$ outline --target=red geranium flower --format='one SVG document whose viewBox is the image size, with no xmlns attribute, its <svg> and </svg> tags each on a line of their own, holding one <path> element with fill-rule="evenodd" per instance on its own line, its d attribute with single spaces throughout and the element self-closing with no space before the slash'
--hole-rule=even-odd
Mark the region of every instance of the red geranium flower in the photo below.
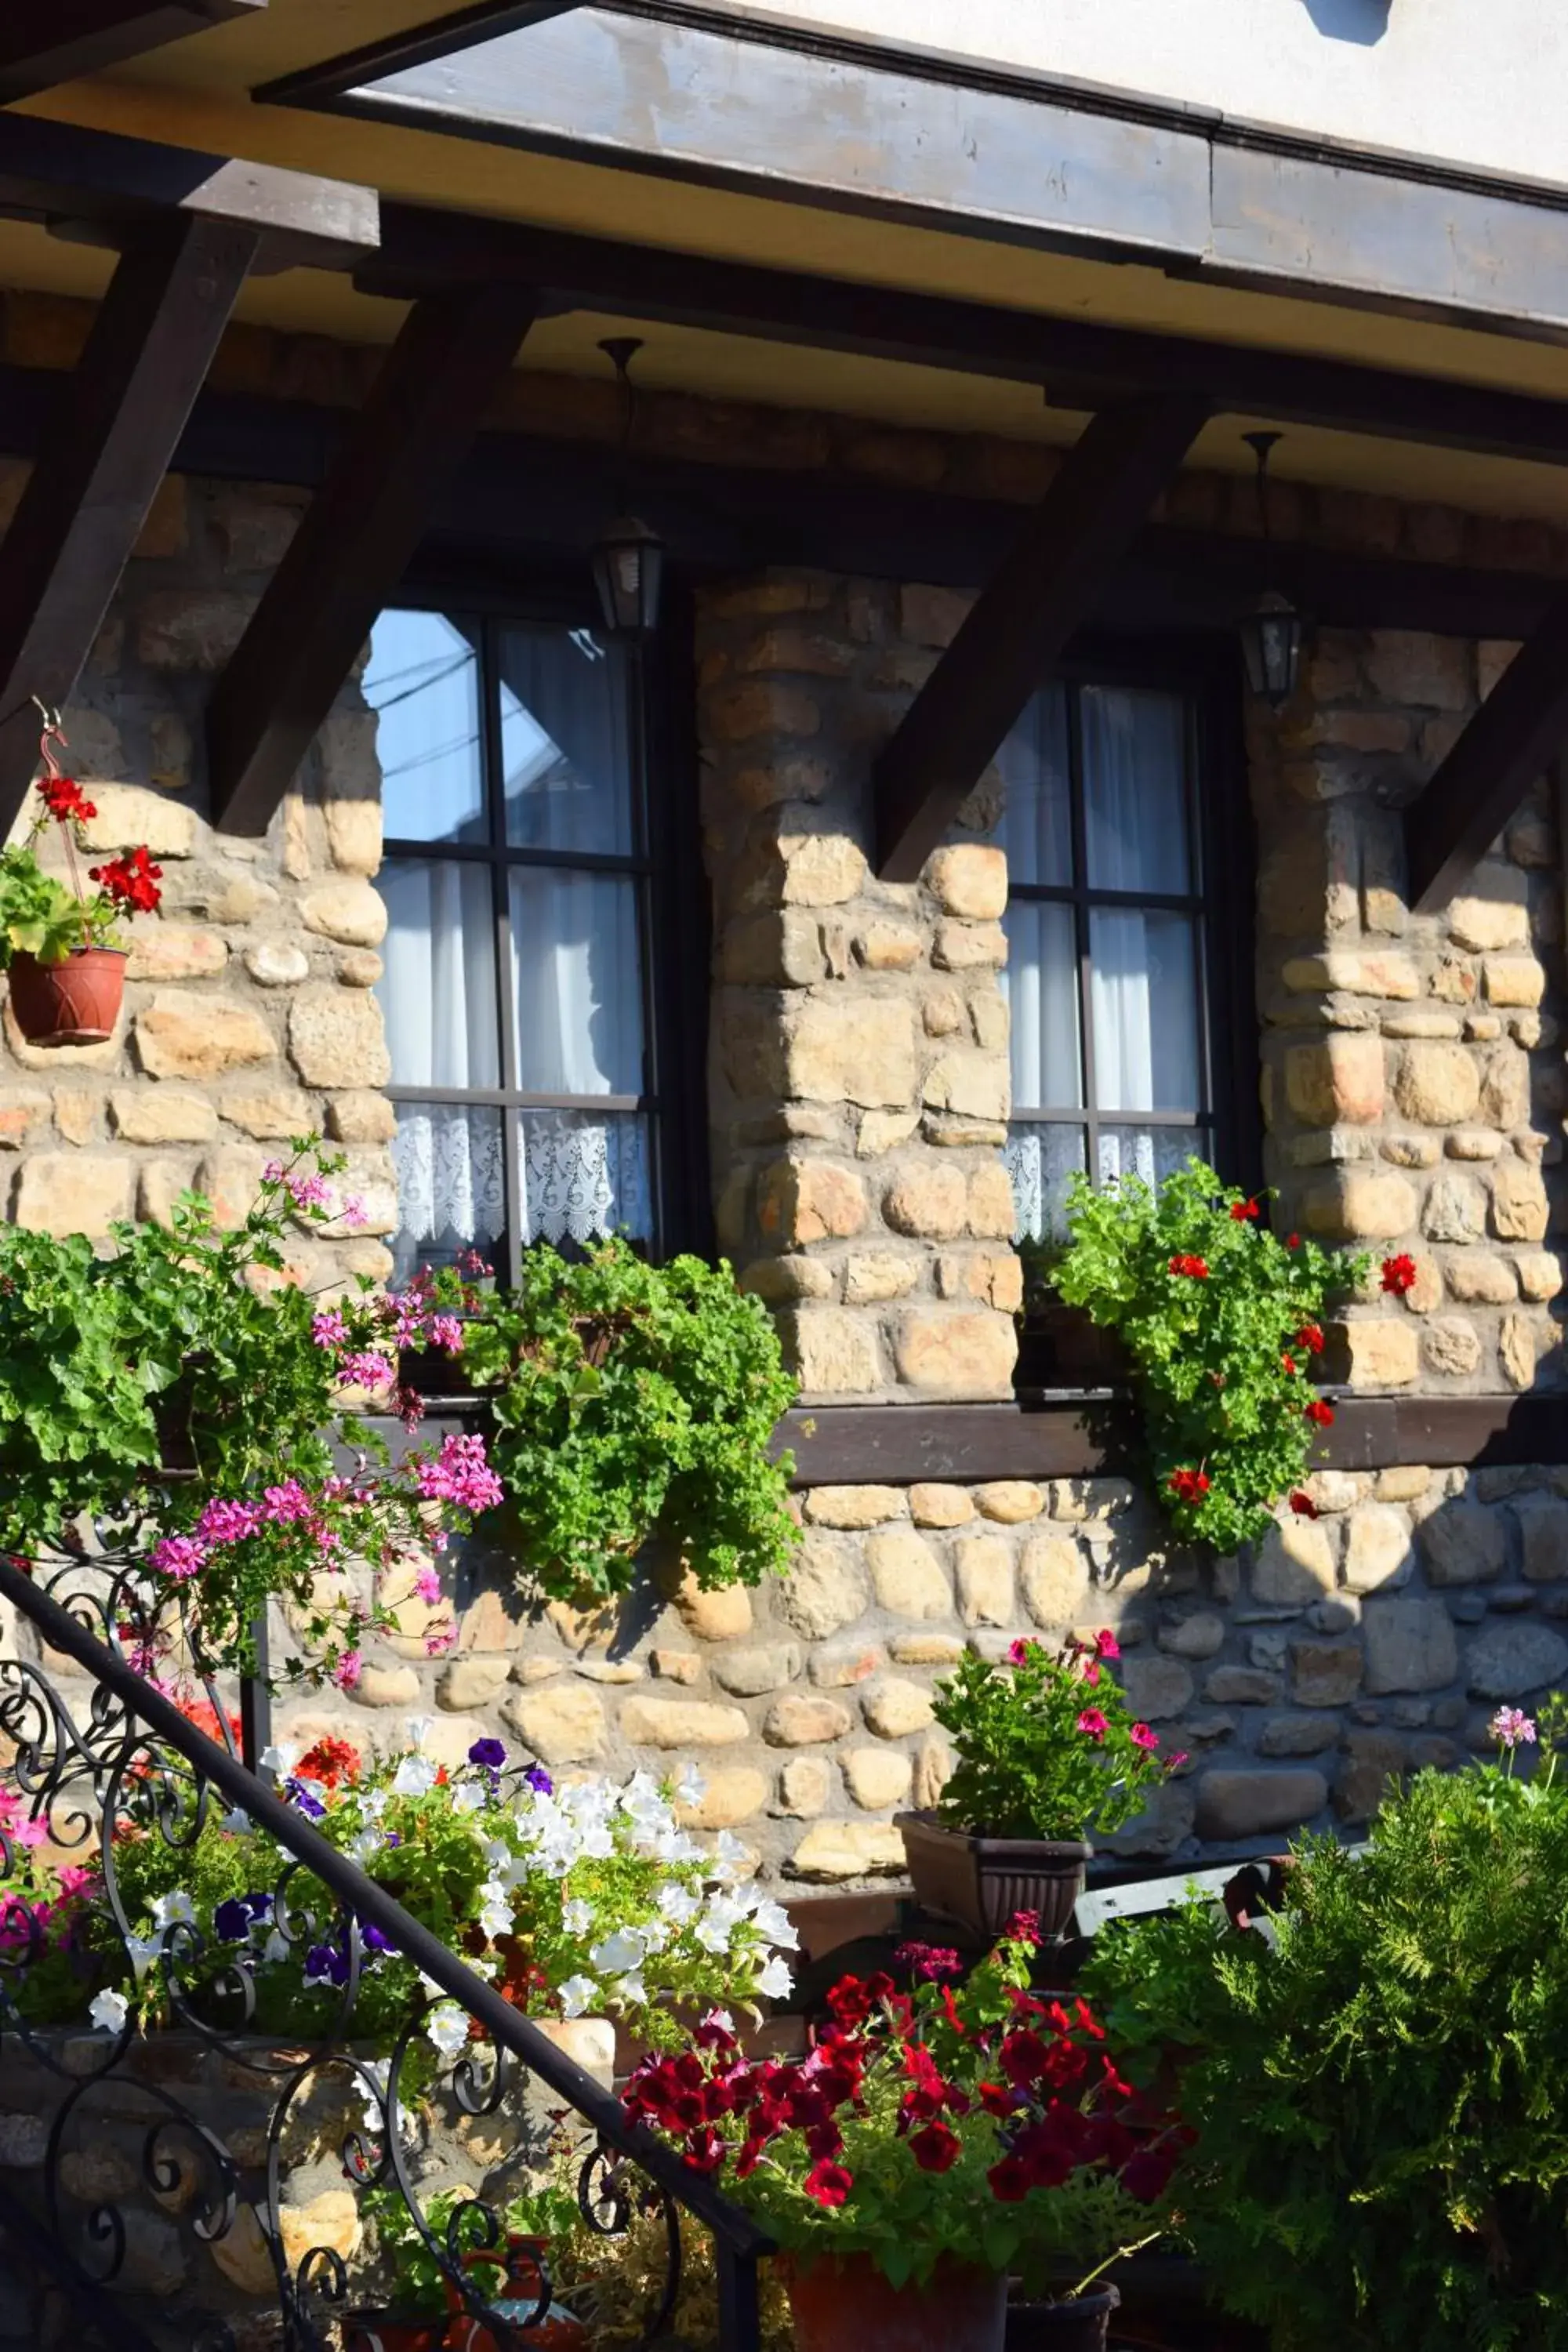
<svg viewBox="0 0 1568 2352">
<path fill-rule="evenodd" d="M 1130 1737 L 1133 1744 L 1145 1750 L 1152 1751 L 1160 1748 L 1160 1738 L 1146 1723 L 1138 1722 L 1131 1727 Z"/>
<path fill-rule="evenodd" d="M 1121 1654 L 1119 1643 L 1114 1633 L 1109 1629 L 1102 1628 L 1097 1633 L 1094 1644 L 1097 1656 L 1102 1660 L 1118 1660 Z"/>
<path fill-rule="evenodd" d="M 1381 1274 L 1381 1287 L 1384 1293 L 1402 1297 L 1414 1286 L 1417 1278 L 1417 1268 L 1414 1259 L 1409 1254 L 1400 1254 L 1383 1260 Z"/>
<path fill-rule="evenodd" d="M 1319 1516 L 1318 1507 L 1307 1494 L 1300 1490 L 1293 1490 L 1289 1496 L 1289 1508 L 1297 1515 L 1315 1520 Z"/>
<path fill-rule="evenodd" d="M 1288 1375 L 1295 1375 L 1298 1370 L 1296 1360 L 1287 1351 L 1283 1351 L 1281 1357 L 1281 1362 L 1282 1368 Z"/>
<path fill-rule="evenodd" d="M 1173 1275 L 1193 1279 L 1206 1280 L 1209 1275 L 1209 1268 L 1205 1260 L 1200 1255 L 1178 1253 L 1168 1260 L 1168 1271 Z"/>
<path fill-rule="evenodd" d="M 68 776 L 49 776 L 38 781 L 37 789 L 51 815 L 61 823 L 91 819 L 98 814 L 96 805 L 85 799 L 78 783 Z"/>
<path fill-rule="evenodd" d="M 90 877 L 117 903 L 135 912 L 155 912 L 161 902 L 162 867 L 152 863 L 146 846 L 139 845 L 126 856 L 89 869 Z"/>
<path fill-rule="evenodd" d="M 1287 1249 L 1293 1251 L 1299 1249 L 1300 1245 L 1300 1238 L 1298 1233 L 1290 1233 L 1286 1236 L 1285 1243 Z"/>
<path fill-rule="evenodd" d="M 1296 1334 L 1296 1343 L 1310 1354 L 1321 1354 L 1324 1345 L 1324 1337 L 1321 1328 L 1314 1322 L 1302 1325 Z"/>
<path fill-rule="evenodd" d="M 1321 1426 L 1330 1426 L 1335 1419 L 1332 1408 L 1321 1398 L 1314 1398 L 1304 1409 L 1305 1417 Z"/>
<path fill-rule="evenodd" d="M 1101 1711 L 1094 1707 L 1081 1712 L 1077 1720 L 1077 1729 L 1098 1744 L 1102 1744 L 1109 1728 L 1108 1720 Z"/>
<path fill-rule="evenodd" d="M 332 1735 L 324 1735 L 299 1760 L 294 1769 L 297 1777 L 314 1780 L 333 1790 L 343 1780 L 352 1782 L 359 1777 L 363 1762 L 360 1753 L 349 1741 Z"/>
<path fill-rule="evenodd" d="M 1232 1204 L 1229 1214 L 1232 1220 L 1237 1222 L 1256 1221 L 1260 1213 L 1258 1202 L 1254 1199 L 1245 1202 L 1238 1202 Z"/>
<path fill-rule="evenodd" d="M 1169 1490 L 1183 1503 L 1194 1503 L 1209 1491 L 1211 1483 L 1207 1475 L 1200 1470 L 1190 1468 L 1181 1468 L 1172 1473 L 1168 1480 Z"/>
<path fill-rule="evenodd" d="M 802 2184 L 805 2194 L 826 2208 L 835 2209 L 844 2206 L 854 2185 L 853 2177 L 845 2167 L 824 2158 L 814 2165 Z"/>
</svg>

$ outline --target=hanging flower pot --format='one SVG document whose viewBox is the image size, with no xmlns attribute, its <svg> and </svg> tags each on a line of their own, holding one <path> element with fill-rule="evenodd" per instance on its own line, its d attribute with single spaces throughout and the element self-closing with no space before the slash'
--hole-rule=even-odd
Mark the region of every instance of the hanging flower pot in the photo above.
<svg viewBox="0 0 1568 2352">
<path fill-rule="evenodd" d="M 16 950 L 10 963 L 10 997 L 18 1029 L 28 1042 L 42 1046 L 100 1044 L 112 1037 L 122 1001 L 127 957 L 125 950 L 99 946 L 72 948 L 61 961 L 44 963 L 27 950 Z"/>
<path fill-rule="evenodd" d="M 856 2252 L 805 2263 L 791 2254 L 780 2258 L 795 2325 L 797 2352 L 1002 2352 L 1006 2316 L 1006 2277 L 942 2256 L 925 2283 L 895 2288 L 868 2253 Z"/>
</svg>

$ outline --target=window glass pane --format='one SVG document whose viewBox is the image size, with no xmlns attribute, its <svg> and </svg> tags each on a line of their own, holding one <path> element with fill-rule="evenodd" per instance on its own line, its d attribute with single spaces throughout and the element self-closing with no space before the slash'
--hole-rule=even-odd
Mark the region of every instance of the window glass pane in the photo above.
<svg viewBox="0 0 1568 2352">
<path fill-rule="evenodd" d="M 1088 883 L 1091 888 L 1185 894 L 1194 888 L 1185 783 L 1185 707 L 1182 697 L 1143 689 L 1085 687 L 1080 698 Z"/>
<path fill-rule="evenodd" d="M 1066 1123 L 1033 1122 L 1012 1126 L 1005 1150 L 1005 1161 L 1013 1184 L 1016 1238 L 1066 1238 L 1065 1203 L 1069 1176 L 1085 1166 L 1084 1131 Z"/>
<path fill-rule="evenodd" d="M 596 1235 L 624 1229 L 635 1238 L 645 1239 L 652 1234 L 652 1212 L 646 1120 L 634 1114 L 599 1116 L 570 1110 L 529 1110 L 520 1114 L 522 1133 L 523 1241 L 584 1242 Z"/>
<path fill-rule="evenodd" d="M 510 876 L 513 980 L 517 1012 L 520 1089 L 531 1093 L 639 1095 L 643 1090 L 643 1031 L 637 886 L 628 877 L 515 868 Z"/>
<path fill-rule="evenodd" d="M 1015 901 L 1006 914 L 1009 961 L 1002 979 L 1009 1007 L 1014 1102 L 1024 1108 L 1080 1108 L 1083 1102 L 1077 962 L 1072 908 L 1050 903 Z"/>
<path fill-rule="evenodd" d="M 1131 1126 L 1100 1129 L 1097 1180 L 1100 1186 L 1133 1175 L 1153 1187 L 1182 1168 L 1192 1155 L 1206 1157 L 1210 1147 L 1205 1129 L 1170 1127 L 1141 1129 Z"/>
<path fill-rule="evenodd" d="M 451 1087 L 493 1087 L 500 1084 L 493 907 L 489 866 L 465 861 L 395 859 L 384 866 L 377 881 L 390 918 L 378 993 L 383 1005 L 395 1084 Z"/>
<path fill-rule="evenodd" d="M 994 838 L 1007 853 L 1010 881 L 1025 884 L 1068 885 L 1072 878 L 1070 806 L 1066 691 L 1055 685 L 1037 693 L 995 757 L 1005 790 L 1004 810 Z"/>
<path fill-rule="evenodd" d="M 384 821 L 387 837 L 426 841 L 479 842 L 485 838 L 483 768 L 480 746 L 479 668 L 474 644 L 460 625 L 438 614 L 390 610 L 380 614 L 372 632 L 370 662 L 363 682 L 366 698 L 378 716 L 378 754 L 382 770 Z"/>
<path fill-rule="evenodd" d="M 397 1278 L 405 1282 L 419 1265 L 450 1263 L 463 1252 L 477 1249 L 496 1271 L 500 1269 L 500 1244 L 507 1224 L 500 1112 L 491 1108 L 405 1103 L 396 1105 L 398 1126 L 391 1149 L 398 1182 L 400 1225 L 393 1245 Z"/>
<path fill-rule="evenodd" d="M 1100 1106 L 1110 1111 L 1194 1110 L 1202 1107 L 1194 929 L 1191 919 L 1168 913 L 1101 908 L 1090 910 L 1089 928 L 1096 1096 Z"/>
<path fill-rule="evenodd" d="M 628 856 L 633 848 L 631 772 L 624 654 L 584 630 L 507 627 L 500 635 L 501 743 L 508 842 L 517 847 Z"/>
</svg>

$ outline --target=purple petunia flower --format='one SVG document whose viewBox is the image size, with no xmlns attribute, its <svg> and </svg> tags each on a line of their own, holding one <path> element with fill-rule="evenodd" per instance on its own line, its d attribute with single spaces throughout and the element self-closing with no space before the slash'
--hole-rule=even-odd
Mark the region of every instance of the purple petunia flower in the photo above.
<svg viewBox="0 0 1568 2352">
<path fill-rule="evenodd" d="M 214 1926 L 216 1935 L 224 1941 L 239 1942 L 247 1939 L 252 1924 L 252 1915 L 247 1901 L 241 1898 L 232 1898 L 218 1904 L 214 1912 Z"/>
<path fill-rule="evenodd" d="M 397 1948 L 389 1937 L 374 1923 L 360 1922 L 361 1947 L 368 1955 L 379 1957 L 395 1954 Z"/>
<path fill-rule="evenodd" d="M 310 1783 L 295 1777 L 291 1777 L 285 1782 L 284 1797 L 309 1819 L 320 1821 L 324 1816 L 327 1808 Z"/>
<path fill-rule="evenodd" d="M 536 1763 L 528 1767 L 522 1777 L 529 1787 L 537 1793 L 547 1796 L 553 1795 L 553 1784 L 552 1779 L 542 1767 Z"/>
<path fill-rule="evenodd" d="M 468 1760 L 474 1765 L 494 1770 L 502 1767 L 506 1763 L 507 1751 L 504 1744 L 499 1738 L 486 1737 L 476 1739 L 468 1752 Z"/>
<path fill-rule="evenodd" d="M 311 1948 L 307 1954 L 304 1968 L 305 1979 L 309 1983 L 329 1982 L 335 1987 L 341 1987 L 346 1983 L 349 1972 L 348 1956 L 334 1944 L 321 1944 Z"/>
</svg>

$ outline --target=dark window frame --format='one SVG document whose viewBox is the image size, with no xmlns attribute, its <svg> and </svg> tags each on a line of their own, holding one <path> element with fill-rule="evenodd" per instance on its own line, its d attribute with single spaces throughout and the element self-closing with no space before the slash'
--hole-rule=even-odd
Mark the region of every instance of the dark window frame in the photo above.
<svg viewBox="0 0 1568 2352">
<path fill-rule="evenodd" d="M 1080 1108 L 1014 1107 L 1012 1125 L 1066 1125 L 1084 1136 L 1087 1171 L 1097 1175 L 1099 1134 L 1105 1127 L 1174 1128 L 1209 1136 L 1208 1156 L 1223 1180 L 1254 1191 L 1260 1185 L 1262 1157 L 1258 1094 L 1259 1050 L 1255 991 L 1256 836 L 1249 801 L 1243 723 L 1244 681 L 1237 648 L 1212 635 L 1086 635 L 1075 640 L 1046 682 L 1076 689 L 1100 685 L 1180 694 L 1186 705 L 1188 815 L 1197 887 L 1184 894 L 1098 889 L 1088 883 L 1079 712 L 1077 690 L 1068 698 L 1072 881 L 1063 884 L 1025 884 L 1009 876 L 1009 904 L 1056 903 L 1072 908 L 1084 1103 Z M 1183 913 L 1194 919 L 1203 1103 L 1179 1111 L 1137 1111 L 1100 1107 L 1095 1100 L 1089 910 L 1116 905 Z"/>
<path fill-rule="evenodd" d="M 523 1265 L 521 1118 L 531 1108 L 634 1114 L 646 1119 L 652 1232 L 646 1245 L 656 1258 L 712 1245 L 703 1077 L 710 914 L 700 870 L 696 782 L 693 635 L 689 597 L 675 583 L 656 640 L 625 649 L 633 846 L 627 854 L 531 849 L 508 841 L 501 739 L 500 638 L 507 625 L 603 631 L 592 604 L 574 584 L 521 583 L 443 567 L 416 572 L 387 603 L 387 609 L 437 613 L 473 633 L 478 677 L 480 773 L 483 781 L 485 838 L 465 843 L 384 835 L 383 862 L 446 860 L 480 866 L 489 872 L 500 1064 L 503 1077 L 517 1071 L 517 1011 L 511 983 L 510 877 L 513 871 L 548 869 L 627 875 L 635 883 L 643 1013 L 643 1084 L 633 1096 L 547 1094 L 510 1086 L 458 1088 L 394 1081 L 384 1089 L 392 1102 L 468 1105 L 500 1113 L 506 1210 L 497 1275 L 515 1286 Z"/>
</svg>

